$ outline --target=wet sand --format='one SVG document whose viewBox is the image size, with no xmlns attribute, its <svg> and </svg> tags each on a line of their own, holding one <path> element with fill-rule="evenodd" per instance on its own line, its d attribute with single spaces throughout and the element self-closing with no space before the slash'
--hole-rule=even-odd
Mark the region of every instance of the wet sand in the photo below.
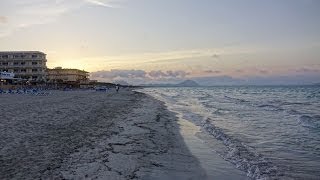
<svg viewBox="0 0 320 180">
<path fill-rule="evenodd" d="M 54 91 L 48 96 L 16 95 L 0 95 L 0 107 L 1 111 L 0 122 L 0 179 L 207 179 L 205 171 L 201 166 L 198 160 L 192 155 L 181 136 L 178 121 L 174 114 L 166 109 L 163 103 L 144 94 L 136 92 L 124 91 L 119 93 L 111 92 L 107 93 L 87 91 L 64 92 Z"/>
</svg>

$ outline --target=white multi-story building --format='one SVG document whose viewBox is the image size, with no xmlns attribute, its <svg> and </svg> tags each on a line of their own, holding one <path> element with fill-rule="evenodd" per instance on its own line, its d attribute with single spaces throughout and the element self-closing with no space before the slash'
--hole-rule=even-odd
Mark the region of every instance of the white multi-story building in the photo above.
<svg viewBox="0 0 320 180">
<path fill-rule="evenodd" d="M 47 66 L 46 68 L 46 62 L 47 62 L 45 53 L 37 51 L 0 51 L 0 72 L 5 72 L 14 73 L 16 78 L 27 79 L 25 80 L 40 81 L 45 80 Z"/>
</svg>

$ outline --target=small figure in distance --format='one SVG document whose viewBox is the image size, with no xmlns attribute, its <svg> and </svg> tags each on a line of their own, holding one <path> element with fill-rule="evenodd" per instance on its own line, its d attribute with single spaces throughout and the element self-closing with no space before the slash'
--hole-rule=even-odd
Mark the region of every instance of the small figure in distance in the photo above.
<svg viewBox="0 0 320 180">
<path fill-rule="evenodd" d="M 117 94 L 120 88 L 119 85 L 116 85 L 116 90 Z"/>
</svg>

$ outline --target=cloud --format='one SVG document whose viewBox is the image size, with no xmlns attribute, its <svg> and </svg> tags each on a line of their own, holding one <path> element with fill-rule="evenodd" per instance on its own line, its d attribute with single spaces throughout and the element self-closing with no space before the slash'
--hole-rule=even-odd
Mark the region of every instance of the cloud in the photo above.
<svg viewBox="0 0 320 180">
<path fill-rule="evenodd" d="M 103 70 L 105 71 L 100 71 L 92 72 L 90 78 L 104 82 L 127 82 L 130 84 L 140 84 L 152 82 L 176 82 L 184 79 L 189 73 L 181 70 L 174 71 L 168 70 L 170 71 L 163 71 L 159 70 L 147 72 L 143 70 L 127 70 L 113 69 L 109 71 Z"/>
<path fill-rule="evenodd" d="M 155 71 L 150 71 L 149 74 L 150 77 L 155 78 L 165 77 L 167 75 L 165 73 L 160 70 L 153 70 Z"/>
<path fill-rule="evenodd" d="M 89 4 L 112 8 L 115 7 L 113 4 L 100 0 L 27 0 L 23 1 L 15 0 L 1 0 L 0 12 L 3 14 L 0 17 L 0 25 L 6 23 L 6 25 L 0 28 L 0 38 L 10 35 L 16 31 L 22 28 L 26 28 L 30 27 L 34 25 L 39 25 L 51 23 L 56 21 L 63 15 L 69 13 L 73 11 Z M 6 20 L 10 18 L 10 23 Z"/>
<path fill-rule="evenodd" d="M 216 54 L 214 54 L 210 57 L 215 58 L 220 58 L 220 55 Z"/>
<path fill-rule="evenodd" d="M 187 75 L 190 74 L 186 72 L 181 70 L 177 70 L 179 71 L 168 71 L 166 72 L 168 77 L 173 77 L 174 78 L 178 77 L 183 78 Z"/>
<path fill-rule="evenodd" d="M 85 0 L 86 2 L 96 5 L 105 7 L 114 8 L 114 6 L 108 3 L 106 3 L 100 0 Z"/>
<path fill-rule="evenodd" d="M 99 71 L 93 72 L 91 73 L 91 77 L 96 78 L 96 77 L 101 78 L 111 79 L 118 78 L 149 78 L 153 79 L 166 78 L 182 78 L 186 77 L 189 73 L 186 72 L 181 70 L 173 71 L 171 70 L 167 71 L 163 71 L 159 70 L 147 72 L 143 70 L 127 70 L 113 69 L 109 71 Z"/>
<path fill-rule="evenodd" d="M 120 84 L 135 84 L 135 85 L 144 83 L 150 81 L 149 77 L 147 77 L 147 72 L 146 72 L 142 70 L 127 70 L 113 69 L 109 71 L 103 70 L 105 71 L 99 71 L 90 73 L 91 79 L 94 79 L 103 82 L 112 82 Z"/>
<path fill-rule="evenodd" d="M 174 71 L 170 70 L 168 71 L 154 70 L 156 71 L 151 71 L 147 74 L 152 78 L 156 79 L 165 78 L 183 78 L 190 74 L 186 72 L 181 70 Z"/>
<path fill-rule="evenodd" d="M 127 84 L 124 82 L 135 85 L 143 84 L 147 84 L 151 83 L 156 84 L 178 83 L 184 80 L 189 79 L 194 80 L 205 86 L 222 85 L 270 85 L 293 84 L 310 84 L 319 82 L 320 71 L 316 69 L 301 68 L 298 72 L 319 72 L 317 73 L 306 73 L 298 75 L 272 76 L 249 76 L 244 79 L 230 76 L 215 76 L 193 77 L 190 73 L 180 70 L 175 71 L 169 70 L 170 71 L 157 70 L 149 71 L 149 72 L 142 70 L 128 70 L 114 69 L 107 71 L 102 71 L 92 72 L 90 78 L 93 79 L 104 82 L 116 82 L 121 84 Z M 271 71 L 263 70 L 262 68 L 261 73 L 269 73 Z M 220 71 L 208 70 L 213 73 L 221 73 Z"/>
<path fill-rule="evenodd" d="M 236 71 L 235 69 L 235 72 L 240 73 L 246 72 L 245 71 L 241 69 L 237 69 Z"/>
<path fill-rule="evenodd" d="M 7 22 L 7 17 L 5 16 L 0 16 L 0 24 L 6 24 Z"/>
<path fill-rule="evenodd" d="M 270 72 L 267 70 L 261 69 L 263 70 L 258 70 L 259 73 L 264 74 L 268 74 Z"/>
<path fill-rule="evenodd" d="M 8 0 L 3 0 L 2 5 L 0 8 L 0 12 L 4 13 L 5 20 L 2 17 L 2 23 L 4 20 L 7 22 L 5 27 L 0 29 L 0 37 L 2 37 L 10 35 L 16 31 L 22 28 L 26 28 L 34 25 L 38 25 L 45 24 L 56 21 L 60 16 L 82 6 L 83 2 L 78 0 L 55 0 L 50 1 L 46 0 L 30 0 L 26 1 Z M 6 21 L 10 17 L 10 22 Z"/>
<path fill-rule="evenodd" d="M 217 70 L 207 70 L 203 72 L 207 73 L 211 73 L 218 74 L 222 72 L 218 70 Z"/>
<path fill-rule="evenodd" d="M 320 69 L 313 68 L 307 67 L 303 67 L 299 69 L 294 70 L 297 72 L 300 73 L 320 73 Z"/>
<path fill-rule="evenodd" d="M 150 70 L 159 69 L 168 69 L 172 70 L 181 69 L 186 69 L 189 71 L 193 71 L 194 68 L 201 66 L 200 69 L 207 69 L 211 67 L 216 67 L 217 63 L 211 58 L 212 54 L 217 53 L 222 54 L 228 56 L 232 55 L 233 56 L 244 53 L 253 53 L 260 50 L 248 47 L 247 48 L 241 47 L 223 47 L 221 48 L 208 48 L 190 49 L 162 51 L 141 52 L 126 54 L 112 54 L 100 56 L 95 56 L 81 57 L 77 58 L 77 61 L 86 62 L 97 62 L 87 66 L 87 70 L 94 70 L 125 69 L 133 68 L 134 69 L 146 69 Z M 220 68 L 223 63 L 221 60 L 218 64 Z"/>
<path fill-rule="evenodd" d="M 112 80 L 116 78 L 145 78 L 147 73 L 145 71 L 141 70 L 123 70 L 113 69 L 109 71 L 102 71 L 92 72 L 91 75 L 94 78 L 102 78 Z"/>
</svg>

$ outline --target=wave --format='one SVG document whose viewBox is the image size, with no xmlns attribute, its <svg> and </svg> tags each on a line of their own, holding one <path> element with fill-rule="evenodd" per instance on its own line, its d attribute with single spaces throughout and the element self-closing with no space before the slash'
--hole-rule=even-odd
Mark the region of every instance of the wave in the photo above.
<svg viewBox="0 0 320 180">
<path fill-rule="evenodd" d="M 303 115 L 299 117 L 299 122 L 303 127 L 314 128 L 320 128 L 320 115 L 309 116 L 307 115 Z"/>
<path fill-rule="evenodd" d="M 201 97 L 199 97 L 199 100 L 207 100 L 212 98 L 213 96 L 209 94 L 207 94 Z"/>
<path fill-rule="evenodd" d="M 263 105 L 259 105 L 256 107 L 263 108 L 266 110 L 277 111 L 283 111 L 284 109 L 278 106 L 277 106 L 270 104 L 261 104 Z"/>
<path fill-rule="evenodd" d="M 224 114 L 221 109 L 218 109 L 214 111 L 213 114 L 220 115 L 224 115 Z"/>
<path fill-rule="evenodd" d="M 265 158 L 260 154 L 257 153 L 254 149 L 249 147 L 243 143 L 227 135 L 221 128 L 217 127 L 210 122 L 210 119 L 206 119 L 203 124 L 203 129 L 209 133 L 224 144 L 227 148 L 226 152 L 219 153 L 224 159 L 236 165 L 237 168 L 246 172 L 248 177 L 256 179 L 274 179 L 282 175 L 278 172 L 278 168 L 270 161 Z"/>
<path fill-rule="evenodd" d="M 293 105 L 311 105 L 311 103 L 305 102 L 284 102 L 280 105 L 282 106 Z"/>
<path fill-rule="evenodd" d="M 297 110 L 293 109 L 289 109 L 288 111 L 287 109 L 288 114 L 293 115 L 298 115 L 302 113 Z"/>
<path fill-rule="evenodd" d="M 230 97 L 225 95 L 224 97 L 227 99 L 231 100 L 242 103 L 246 102 L 250 102 L 250 101 L 243 99 Z"/>
</svg>

